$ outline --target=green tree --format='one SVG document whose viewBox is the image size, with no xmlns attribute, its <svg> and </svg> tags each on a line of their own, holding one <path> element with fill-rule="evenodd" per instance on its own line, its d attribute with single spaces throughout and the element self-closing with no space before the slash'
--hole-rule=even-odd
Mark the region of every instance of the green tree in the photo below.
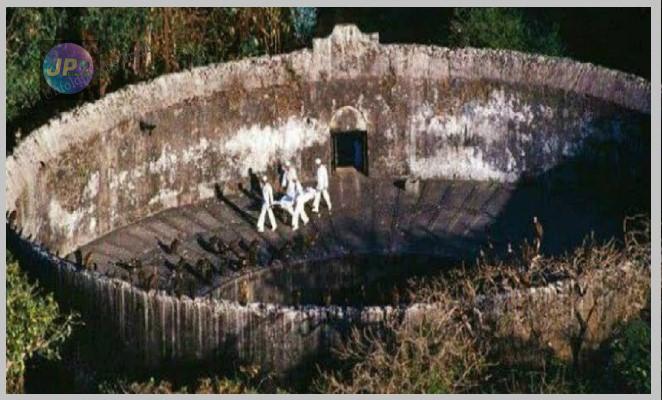
<svg viewBox="0 0 662 400">
<path fill-rule="evenodd" d="M 610 345 L 611 359 L 609 367 L 616 374 L 619 379 L 616 379 L 628 390 L 634 393 L 651 393 L 651 377 L 650 373 L 651 359 L 651 332 L 650 323 L 640 319 L 636 319 L 626 324 L 618 330 L 613 341 Z"/>
<path fill-rule="evenodd" d="M 450 28 L 450 41 L 453 46 L 464 47 L 468 46 L 481 48 L 508 49 L 554 56 L 559 56 L 563 54 L 563 47 L 557 24 L 546 25 L 539 21 L 527 16 L 525 12 L 520 9 L 508 8 L 457 8 L 451 21 Z"/>
<path fill-rule="evenodd" d="M 57 304 L 51 294 L 46 295 L 41 292 L 37 284 L 30 283 L 20 268 L 19 264 L 8 251 L 6 260 L 7 268 L 7 321 L 6 357 L 7 361 L 6 370 L 7 391 L 13 393 L 22 393 L 24 386 L 24 375 L 27 361 L 37 355 L 50 360 L 59 358 L 59 347 L 71 333 L 78 317 L 74 314 L 62 315 Z"/>
<path fill-rule="evenodd" d="M 97 63 L 99 94 L 103 95 L 114 78 L 119 78 L 125 81 L 130 78 L 131 64 L 135 50 L 135 46 L 142 38 L 142 33 L 147 25 L 150 10 L 146 8 L 87 8 L 77 21 L 81 31 L 84 47 L 94 55 Z"/>
<path fill-rule="evenodd" d="M 42 75 L 41 68 L 45 51 L 44 46 L 53 45 L 59 31 L 64 25 L 67 16 L 62 9 L 52 8 L 14 8 L 7 10 L 7 56 L 6 60 L 7 70 L 7 80 L 6 117 L 8 122 L 17 117 L 22 111 L 35 105 L 43 94 Z"/>
</svg>

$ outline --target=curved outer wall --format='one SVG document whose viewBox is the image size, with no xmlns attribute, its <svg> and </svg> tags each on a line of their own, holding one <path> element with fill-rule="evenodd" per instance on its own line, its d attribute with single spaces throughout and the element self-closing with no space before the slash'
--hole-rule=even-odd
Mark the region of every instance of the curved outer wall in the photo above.
<svg viewBox="0 0 662 400">
<path fill-rule="evenodd" d="M 650 113 L 650 84 L 638 78 L 586 64 L 513 52 L 406 45 L 379 45 L 376 35 L 364 35 L 353 26 L 337 27 L 329 38 L 315 40 L 312 50 L 216 65 L 164 76 L 147 83 L 131 86 L 65 114 L 29 135 L 7 160 L 7 207 L 24 239 L 18 239 L 28 253 L 51 266 L 37 268 L 37 273 L 55 286 L 58 299 L 83 310 L 88 319 L 117 333 L 140 364 L 155 365 L 170 360 L 204 359 L 224 351 L 283 370 L 299 361 L 308 352 L 329 347 L 336 327 L 354 320 L 367 322 L 383 318 L 391 308 L 341 309 L 314 308 L 298 310 L 250 305 L 246 307 L 219 301 L 178 299 L 133 288 L 125 283 L 82 271 L 53 254 L 65 254 L 110 231 L 167 208 L 188 204 L 212 196 L 215 183 L 231 192 L 250 169 L 273 173 L 277 161 L 293 158 L 307 180 L 316 156 L 330 160 L 330 131 L 366 127 L 370 176 L 472 179 L 511 182 L 530 174 L 539 174 L 578 152 L 589 139 L 620 139 Z M 141 121 L 156 125 L 151 134 L 140 129 Z"/>
<path fill-rule="evenodd" d="M 315 156 L 329 161 L 331 120 L 337 129 L 361 126 L 357 118 L 333 118 L 336 111 L 350 106 L 362 115 L 367 131 L 370 176 L 493 180 L 513 182 L 524 174 L 538 174 L 577 152 L 585 140 L 618 137 L 638 123 L 640 116 L 650 112 L 650 84 L 638 78 L 586 64 L 512 52 L 465 49 L 459 50 L 413 45 L 380 45 L 374 35 L 363 35 L 354 26 L 338 27 L 328 39 L 316 39 L 313 50 L 217 65 L 165 76 L 148 83 L 131 86 L 55 119 L 26 138 L 7 161 L 7 210 L 16 212 L 16 223 L 27 235 L 64 255 L 97 237 L 156 212 L 211 197 L 215 183 L 230 189 L 251 170 L 275 172 L 276 162 L 294 159 L 305 179 L 310 177 Z M 140 130 L 141 121 L 157 125 L 150 133 Z"/>
</svg>

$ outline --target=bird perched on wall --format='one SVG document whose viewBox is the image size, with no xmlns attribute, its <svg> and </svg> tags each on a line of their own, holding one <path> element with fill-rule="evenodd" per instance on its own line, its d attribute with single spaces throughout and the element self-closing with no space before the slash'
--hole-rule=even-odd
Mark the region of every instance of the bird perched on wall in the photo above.
<svg viewBox="0 0 662 400">
<path fill-rule="evenodd" d="M 393 286 L 391 293 L 391 297 L 392 305 L 396 307 L 400 304 L 400 296 L 399 291 L 397 286 Z"/>
<path fill-rule="evenodd" d="M 150 275 L 148 283 L 150 289 L 157 290 L 158 288 L 158 281 L 159 279 L 158 268 L 155 266 L 152 267 L 152 272 Z"/>
<path fill-rule="evenodd" d="M 292 304 L 295 306 L 299 306 L 301 301 L 301 291 L 298 289 L 296 289 L 292 291 Z"/>
<path fill-rule="evenodd" d="M 331 299 L 332 301 L 331 292 L 327 290 L 323 295 L 323 299 L 322 300 L 324 305 L 328 307 L 329 306 L 331 305 Z"/>
<path fill-rule="evenodd" d="M 239 303 L 243 305 L 247 304 L 249 300 L 250 294 L 248 284 L 245 280 L 240 283 L 239 288 Z"/>
<path fill-rule="evenodd" d="M 536 256 L 540 254 L 540 249 L 543 237 L 544 232 L 543 227 L 539 220 L 538 220 L 537 216 L 533 216 L 533 222 L 535 237 L 534 243 L 536 254 Z"/>
<path fill-rule="evenodd" d="M 89 252 L 84 256 L 83 261 L 83 265 L 86 269 L 90 269 L 92 266 L 92 261 L 91 263 L 93 253 L 91 252 Z"/>
<path fill-rule="evenodd" d="M 361 284 L 359 288 L 359 294 L 361 303 L 365 303 L 367 298 L 365 285 L 363 284 Z"/>
<path fill-rule="evenodd" d="M 157 125 L 143 120 L 139 120 L 139 127 L 142 132 L 148 134 L 148 136 L 151 136 L 153 130 L 156 126 Z"/>
<path fill-rule="evenodd" d="M 521 257 L 524 265 L 523 268 L 528 269 L 536 256 L 535 250 L 535 246 L 530 244 L 528 240 L 525 238 L 521 246 L 520 245 Z"/>
<path fill-rule="evenodd" d="M 129 279 L 130 281 L 133 277 L 133 273 L 137 270 L 142 268 L 142 261 L 136 258 L 132 258 L 127 262 L 122 261 L 122 260 L 114 262 L 116 266 L 119 267 L 129 273 Z"/>
<path fill-rule="evenodd" d="M 168 281 L 168 287 L 169 285 L 171 291 L 174 295 L 179 296 L 181 293 L 181 276 L 180 272 L 176 269 L 174 269 L 171 273 L 171 274 Z"/>
<path fill-rule="evenodd" d="M 169 243 L 171 244 L 167 244 L 163 242 L 157 237 L 157 243 L 160 248 L 167 254 L 176 254 L 178 250 L 179 246 L 179 241 L 176 237 Z"/>
<path fill-rule="evenodd" d="M 149 270 L 142 269 L 139 274 L 139 279 L 142 287 L 147 291 L 152 290 L 158 290 L 158 270 L 156 266 L 152 266 Z"/>
<path fill-rule="evenodd" d="M 8 223 L 10 227 L 14 228 L 15 225 L 14 225 L 17 215 L 17 211 L 15 210 L 13 210 L 7 214 L 7 223 Z"/>
</svg>

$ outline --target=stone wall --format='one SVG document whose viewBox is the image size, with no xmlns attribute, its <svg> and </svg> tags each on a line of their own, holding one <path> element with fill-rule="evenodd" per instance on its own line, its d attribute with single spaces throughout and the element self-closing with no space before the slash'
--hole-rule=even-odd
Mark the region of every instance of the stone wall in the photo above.
<svg viewBox="0 0 662 400">
<path fill-rule="evenodd" d="M 236 302 L 205 298 L 191 299 L 186 296 L 178 298 L 159 292 L 140 290 L 123 281 L 106 277 L 92 271 L 78 270 L 74 264 L 51 255 L 46 250 L 22 240 L 20 246 L 33 257 L 32 272 L 42 281 L 54 286 L 57 299 L 65 307 L 74 307 L 81 311 L 89 329 L 97 333 L 100 342 L 116 336 L 123 345 L 113 349 L 114 354 L 124 356 L 128 365 L 150 368 L 189 363 L 217 362 L 228 363 L 232 360 L 247 364 L 259 365 L 266 371 L 282 374 L 310 369 L 318 356 L 324 355 L 353 327 L 364 327 L 379 323 L 387 318 L 402 318 L 413 321 L 422 319 L 436 305 L 417 303 L 402 307 L 380 306 L 365 307 L 315 306 L 296 307 L 265 303 L 250 303 L 244 306 Z M 638 312 L 642 305 L 635 302 L 649 287 L 648 272 L 626 265 L 617 265 L 579 279 L 562 281 L 548 286 L 512 292 L 494 297 L 478 297 L 475 303 L 484 320 L 501 320 L 505 312 L 519 317 L 501 327 L 501 333 L 525 339 L 531 335 L 531 327 L 545 327 L 543 339 L 562 356 L 568 357 L 568 336 L 576 325 L 575 310 L 586 316 L 597 298 L 600 307 L 593 320 L 601 323 L 590 325 L 586 345 L 598 344 L 620 319 Z M 538 310 L 546 315 L 529 326 L 532 310 Z M 579 302 L 575 292 L 580 286 L 584 294 Z M 40 268 L 47 263 L 53 268 Z"/>
<path fill-rule="evenodd" d="M 198 68 L 127 87 L 50 121 L 27 137 L 7 160 L 7 210 L 25 253 L 35 258 L 34 273 L 54 288 L 60 302 L 81 310 L 92 329 L 120 337 L 124 352 L 139 365 L 156 366 L 166 362 L 198 361 L 226 355 L 281 371 L 306 362 L 307 356 L 325 351 L 348 326 L 375 323 L 396 312 L 413 319 L 431 305 L 413 305 L 402 310 L 389 307 L 304 307 L 299 309 L 263 304 L 240 305 L 220 300 L 178 298 L 138 289 L 124 282 L 81 270 L 60 256 L 115 229 L 165 209 L 188 204 L 213 196 L 215 184 L 230 192 L 252 172 L 268 172 L 273 178 L 278 161 L 294 159 L 304 179 L 310 179 L 315 156 L 330 164 L 330 132 L 356 129 L 367 131 L 370 176 L 395 179 L 405 177 L 467 179 L 513 182 L 525 176 L 540 174 L 604 141 L 625 141 L 650 118 L 650 83 L 637 77 L 570 60 L 503 51 L 443 48 L 417 45 L 380 45 L 376 35 L 364 35 L 353 26 L 340 26 L 326 39 L 315 39 L 313 49 Z"/>
<path fill-rule="evenodd" d="M 583 150 L 584 143 L 625 138 L 650 116 L 650 83 L 639 78 L 588 64 L 509 51 L 454 49 L 416 45 L 380 45 L 376 35 L 361 34 L 355 26 L 338 26 L 328 38 L 315 40 L 313 48 L 277 56 L 256 58 L 198 68 L 127 87 L 50 121 L 25 139 L 7 160 L 7 207 L 24 235 L 63 255 L 108 232 L 166 208 L 188 204 L 212 196 L 215 183 L 231 191 L 250 171 L 274 174 L 278 161 L 294 159 L 304 179 L 310 179 L 315 156 L 330 164 L 330 131 L 364 128 L 367 132 L 370 176 L 470 179 L 512 182 L 525 175 L 539 174 Z"/>
</svg>

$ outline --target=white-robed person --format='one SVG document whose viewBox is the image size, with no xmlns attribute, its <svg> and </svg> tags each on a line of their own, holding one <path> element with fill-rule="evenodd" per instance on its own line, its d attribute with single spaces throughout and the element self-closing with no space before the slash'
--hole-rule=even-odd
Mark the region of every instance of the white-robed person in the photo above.
<svg viewBox="0 0 662 400">
<path fill-rule="evenodd" d="M 274 204 L 273 189 L 271 185 L 268 181 L 268 178 L 265 174 L 262 178 L 263 183 L 262 188 L 262 192 L 263 202 L 260 214 L 257 222 L 257 226 L 258 232 L 264 232 L 264 227 L 266 215 L 268 214 L 271 226 L 272 231 L 276 230 L 277 227 L 275 217 L 272 208 Z"/>
<path fill-rule="evenodd" d="M 297 172 L 294 166 L 290 163 L 287 159 L 284 163 L 284 169 L 281 180 L 281 190 L 288 190 L 289 184 L 292 179 L 297 179 Z"/>
<path fill-rule="evenodd" d="M 292 219 L 294 217 L 294 213 L 296 194 L 296 186 L 292 180 L 285 178 L 283 178 L 281 183 L 284 187 L 286 193 L 277 201 L 274 204 L 279 206 L 286 211 Z M 288 170 L 285 170 L 284 175 L 286 175 Z"/>
<path fill-rule="evenodd" d="M 326 166 L 322 164 L 320 158 L 316 158 L 315 163 L 317 166 L 317 170 L 316 175 L 317 179 L 317 183 L 314 201 L 313 206 L 313 213 L 319 213 L 319 205 L 322 197 L 324 197 L 325 204 L 326 204 L 330 213 L 332 207 L 328 190 L 329 183 L 328 180 L 328 172 Z"/>
<path fill-rule="evenodd" d="M 291 184 L 294 189 L 294 212 L 292 216 L 292 227 L 294 231 L 298 230 L 299 226 L 299 219 L 301 219 L 305 225 L 310 221 L 305 211 L 305 204 L 309 198 L 307 195 L 298 179 L 295 178 L 291 180 Z"/>
</svg>

